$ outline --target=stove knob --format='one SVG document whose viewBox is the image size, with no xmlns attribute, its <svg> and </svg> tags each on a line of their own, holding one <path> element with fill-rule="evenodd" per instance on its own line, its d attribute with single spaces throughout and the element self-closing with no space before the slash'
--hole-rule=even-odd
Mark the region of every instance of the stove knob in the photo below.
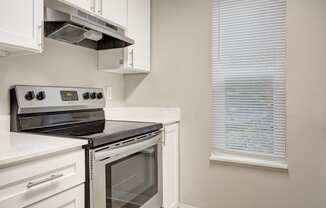
<svg viewBox="0 0 326 208">
<path fill-rule="evenodd" d="M 94 92 L 90 94 L 91 99 L 96 99 L 96 93 Z"/>
<path fill-rule="evenodd" d="M 40 101 L 45 99 L 46 97 L 45 92 L 43 91 L 39 91 L 41 92 L 38 92 L 36 96 L 37 100 L 41 100 Z"/>
<path fill-rule="evenodd" d="M 25 95 L 25 99 L 29 101 L 33 100 L 35 98 L 35 94 L 34 91 L 28 91 Z"/>
<path fill-rule="evenodd" d="M 103 93 L 99 92 L 98 94 L 97 92 L 97 99 L 102 99 L 103 97 Z"/>
<path fill-rule="evenodd" d="M 90 94 L 91 93 L 87 92 L 83 94 L 83 97 L 86 101 L 87 100 L 90 98 Z"/>
</svg>

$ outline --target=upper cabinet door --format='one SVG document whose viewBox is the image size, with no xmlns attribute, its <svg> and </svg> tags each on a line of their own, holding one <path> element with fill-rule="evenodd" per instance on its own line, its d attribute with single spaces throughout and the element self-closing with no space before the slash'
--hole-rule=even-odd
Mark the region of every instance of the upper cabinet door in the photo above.
<svg viewBox="0 0 326 208">
<path fill-rule="evenodd" d="M 135 40 L 135 44 L 128 47 L 128 67 L 139 70 L 144 71 L 150 71 L 150 66 L 151 62 L 150 61 L 151 57 L 150 52 L 151 40 L 150 15 L 151 17 L 150 10 L 150 0 L 128 0 L 128 15 L 127 33 L 129 37 Z"/>
<path fill-rule="evenodd" d="M 72 5 L 79 8 L 83 9 L 87 11 L 95 12 L 95 0 L 58 0 L 69 5 Z"/>
<path fill-rule="evenodd" d="M 126 35 L 134 40 L 135 44 L 124 49 L 120 49 L 101 51 L 99 53 L 98 60 L 99 62 L 98 69 L 114 73 L 126 74 L 145 73 L 149 73 L 151 64 L 151 5 L 150 0 L 127 0 L 127 6 L 122 6 L 121 2 L 125 2 L 125 0 L 98 0 L 103 2 L 105 6 L 103 8 L 103 16 L 110 10 L 106 8 L 112 8 L 117 4 L 112 2 L 120 2 L 120 6 L 119 8 L 127 8 L 127 14 L 123 14 L 122 9 L 120 10 L 116 7 L 112 13 L 114 17 L 109 17 L 109 12 L 105 18 L 112 20 L 118 17 L 122 20 L 126 17 Z M 118 19 L 114 21 L 118 23 Z M 118 13 L 122 15 L 115 15 Z"/>
<path fill-rule="evenodd" d="M 15 55 L 42 52 L 43 46 L 43 0 L 8 0 L 1 2 L 0 13 L 0 55 Z"/>
<path fill-rule="evenodd" d="M 113 22 L 125 28 L 127 25 L 127 0 L 98 0 L 99 2 L 98 10 L 97 12 L 101 15 L 108 20 Z M 134 0 L 137 1 L 138 3 L 138 0 Z"/>
</svg>

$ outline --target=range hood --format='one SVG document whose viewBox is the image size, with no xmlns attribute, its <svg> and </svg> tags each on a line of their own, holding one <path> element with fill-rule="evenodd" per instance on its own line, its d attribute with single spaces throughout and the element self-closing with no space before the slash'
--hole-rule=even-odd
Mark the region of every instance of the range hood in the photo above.
<svg viewBox="0 0 326 208">
<path fill-rule="evenodd" d="M 123 48 L 128 46 L 134 44 L 134 40 L 131 39 L 125 36 L 125 31 L 120 27 L 106 21 L 83 11 L 74 8 L 69 6 L 66 7 L 61 5 L 46 5 L 45 10 L 45 25 L 44 29 L 45 37 L 54 39 L 60 41 L 89 48 L 96 50 L 100 50 L 118 48 Z"/>
</svg>

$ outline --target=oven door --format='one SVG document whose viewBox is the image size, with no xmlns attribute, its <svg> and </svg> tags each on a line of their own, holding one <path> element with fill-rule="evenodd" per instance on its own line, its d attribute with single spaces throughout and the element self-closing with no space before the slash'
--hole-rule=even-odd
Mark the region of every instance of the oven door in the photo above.
<svg viewBox="0 0 326 208">
<path fill-rule="evenodd" d="M 155 135 L 151 135 L 147 138 L 140 141 L 119 148 L 106 150 L 94 151 L 94 161 L 91 182 L 92 187 L 91 190 L 91 202 L 94 208 L 158 208 L 162 206 L 162 156 L 161 133 Z"/>
</svg>

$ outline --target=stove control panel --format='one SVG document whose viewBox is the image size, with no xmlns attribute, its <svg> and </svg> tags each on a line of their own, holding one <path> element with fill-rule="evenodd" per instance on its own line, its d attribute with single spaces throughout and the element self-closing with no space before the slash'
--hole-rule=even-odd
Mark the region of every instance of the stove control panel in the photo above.
<svg viewBox="0 0 326 208">
<path fill-rule="evenodd" d="M 100 88 L 85 88 L 63 87 L 37 86 L 17 85 L 11 89 L 11 92 L 14 96 L 16 100 L 18 107 L 18 112 L 21 113 L 47 112 L 64 111 L 74 110 L 93 109 L 100 109 L 105 107 L 104 91 Z"/>
</svg>

